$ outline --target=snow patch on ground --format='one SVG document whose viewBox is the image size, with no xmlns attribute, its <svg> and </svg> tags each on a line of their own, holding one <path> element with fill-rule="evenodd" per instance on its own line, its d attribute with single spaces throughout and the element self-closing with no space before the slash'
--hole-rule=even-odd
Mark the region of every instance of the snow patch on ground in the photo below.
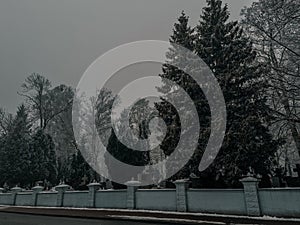
<svg viewBox="0 0 300 225">
<path fill-rule="evenodd" d="M 207 224 L 207 225 L 211 224 L 216 225 L 225 225 L 225 223 L 219 222 L 212 222 L 206 221 L 192 220 L 184 219 L 164 218 L 149 217 L 133 216 L 122 216 L 114 215 L 111 217 L 116 218 L 123 219 L 127 219 L 141 221 L 148 221 L 165 222 L 169 222 L 180 223 L 178 222 L 185 223 L 202 224 Z"/>
</svg>

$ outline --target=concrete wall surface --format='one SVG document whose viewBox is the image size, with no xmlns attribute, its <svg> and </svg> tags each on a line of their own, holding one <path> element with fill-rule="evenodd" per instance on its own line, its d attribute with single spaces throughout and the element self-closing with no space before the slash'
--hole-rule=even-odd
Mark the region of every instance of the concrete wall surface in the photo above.
<svg viewBox="0 0 300 225">
<path fill-rule="evenodd" d="M 292 188 L 280 188 L 276 189 L 259 189 L 258 194 L 259 192 L 259 196 L 261 211 L 263 215 L 278 216 L 296 217 L 300 217 L 300 189 Z"/>
<path fill-rule="evenodd" d="M 207 190 L 209 189 L 203 190 L 197 190 L 187 190 L 188 207 L 188 211 L 195 212 L 205 212 L 214 213 L 231 214 L 235 214 L 244 215 L 247 213 L 244 198 L 244 194 L 243 190 L 229 190 L 225 189 Z"/>
</svg>

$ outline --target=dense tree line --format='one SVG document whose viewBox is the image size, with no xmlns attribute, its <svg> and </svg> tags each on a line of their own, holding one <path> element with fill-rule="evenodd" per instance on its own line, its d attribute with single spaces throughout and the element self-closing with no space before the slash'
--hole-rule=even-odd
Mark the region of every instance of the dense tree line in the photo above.
<svg viewBox="0 0 300 225">
<path fill-rule="evenodd" d="M 299 104 L 300 52 L 299 48 L 300 32 L 299 26 L 300 14 L 300 5 L 298 0 L 260 0 L 242 11 L 242 22 L 228 20 L 230 15 L 227 5 L 222 4 L 222 0 L 207 0 L 207 6 L 203 8 L 199 22 L 193 27 L 189 25 L 189 18 L 183 11 L 174 26 L 170 41 L 173 46 L 167 54 L 168 59 L 175 65 L 181 65 L 185 59 L 177 50 L 175 45 L 180 45 L 194 52 L 207 64 L 217 79 L 223 92 L 227 109 L 227 127 L 224 142 L 216 160 L 207 170 L 199 172 L 198 167 L 210 134 L 211 115 L 207 99 L 199 86 L 188 74 L 167 63 L 163 65 L 161 78 L 170 80 L 181 86 L 194 102 L 200 121 L 201 127 L 198 146 L 192 158 L 171 180 L 197 176 L 202 177 L 208 187 L 235 187 L 240 185 L 238 181 L 240 177 L 248 173 L 264 175 L 271 174 L 282 165 L 287 169 L 288 162 L 296 156 L 290 152 L 300 153 L 299 116 Z M 111 126 L 110 115 L 112 105 L 116 98 L 110 90 L 101 90 L 95 98 L 74 100 L 74 89 L 65 85 L 54 87 L 48 79 L 34 72 L 27 78 L 18 93 L 24 98 L 24 104 L 19 106 L 15 116 L 0 109 L 0 185 L 30 187 L 40 181 L 49 188 L 64 180 L 76 189 L 86 188 L 86 184 L 93 180 L 100 180 L 99 176 L 87 163 L 100 157 L 104 158 L 106 168 L 110 170 L 110 164 L 105 155 L 91 155 L 84 158 L 80 150 L 85 150 L 87 142 L 93 148 L 91 153 L 97 153 L 95 135 L 99 135 L 111 154 L 120 160 L 133 165 L 145 165 L 153 163 L 148 152 L 139 153 L 133 151 L 120 142 Z M 181 122 L 175 108 L 169 103 L 162 99 L 154 105 L 167 126 L 167 133 L 159 148 L 165 158 L 173 152 L 179 140 L 181 128 Z M 144 107 L 143 111 L 132 108 L 130 123 L 138 138 L 145 139 L 149 136 L 148 124 L 151 119 L 148 114 L 148 103 L 142 100 L 138 103 Z M 86 118 L 80 131 L 73 131 L 72 122 L 72 106 L 77 107 L 86 106 L 84 113 Z M 164 94 L 176 96 L 178 90 L 170 88 L 166 83 L 158 90 Z M 117 128 L 122 135 L 126 129 L 121 122 Z M 74 132 L 80 132 L 80 143 L 75 141 Z M 191 63 L 191 70 L 201 71 Z M 185 99 L 181 99 L 180 105 L 185 106 Z M 96 122 L 96 129 L 90 122 Z M 112 169 L 110 176 L 115 176 Z"/>
<path fill-rule="evenodd" d="M 0 164 L 1 176 L 0 181 L 2 185 L 6 184 L 10 186 L 17 185 L 21 185 L 24 187 L 32 187 L 38 181 L 47 181 L 47 184 L 55 184 L 56 182 L 57 171 L 56 164 L 56 158 L 54 148 L 55 148 L 54 143 L 50 135 L 46 134 L 42 129 L 33 130 L 32 124 L 29 121 L 28 114 L 24 105 L 22 105 L 18 108 L 17 115 L 12 120 L 8 127 L 6 127 L 6 133 L 1 137 L 0 154 Z"/>
<path fill-rule="evenodd" d="M 73 89 L 64 85 L 62 85 L 52 88 L 50 81 L 41 75 L 34 73 L 27 78 L 22 86 L 22 90 L 19 94 L 25 98 L 25 103 L 18 107 L 16 115 L 9 114 L 2 110 L 0 111 L 1 119 L 0 146 L 0 185 L 11 187 L 18 185 L 29 188 L 40 182 L 49 189 L 62 181 L 66 181 L 76 188 L 82 185 L 82 178 L 87 176 L 86 182 L 90 181 L 93 172 L 83 158 L 74 139 L 72 124 L 72 113 Z"/>
</svg>

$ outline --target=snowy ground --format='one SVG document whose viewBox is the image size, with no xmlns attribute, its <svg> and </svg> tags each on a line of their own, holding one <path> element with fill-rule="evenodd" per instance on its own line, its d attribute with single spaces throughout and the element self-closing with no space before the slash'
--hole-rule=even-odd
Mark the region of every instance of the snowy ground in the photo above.
<svg viewBox="0 0 300 225">
<path fill-rule="evenodd" d="M 123 219 L 132 221 L 165 222 L 180 224 L 215 224 L 219 225 L 226 224 L 284 224 L 300 224 L 300 219 L 292 218 L 291 219 L 285 218 L 279 218 L 267 216 L 259 217 L 238 216 L 230 215 L 211 214 L 201 213 L 192 213 L 170 212 L 163 211 L 141 210 L 115 209 L 88 208 L 44 207 L 20 207 L 0 206 L 0 211 L 5 212 L 5 211 L 12 212 L 30 213 L 42 215 L 55 215 L 55 213 L 60 212 L 61 217 L 65 214 L 70 217 L 79 215 L 79 217 L 87 217 L 96 218 L 98 215 L 101 219 L 101 215 L 106 218 L 117 219 Z M 225 223 L 230 219 L 236 221 L 244 221 L 241 223 Z M 246 221 L 252 221 L 250 223 Z M 175 218 L 180 217 L 182 218 Z"/>
</svg>

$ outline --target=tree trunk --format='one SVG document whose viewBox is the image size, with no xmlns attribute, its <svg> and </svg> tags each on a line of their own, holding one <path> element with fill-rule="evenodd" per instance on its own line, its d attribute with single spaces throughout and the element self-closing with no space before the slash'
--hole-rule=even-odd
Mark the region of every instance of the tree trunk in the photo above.
<svg viewBox="0 0 300 225">
<path fill-rule="evenodd" d="M 295 143 L 298 152 L 299 158 L 300 156 L 300 139 L 299 132 L 296 125 L 294 121 L 293 121 L 288 118 L 287 119 L 289 128 L 292 134 L 293 139 Z M 292 117 L 292 113 L 290 109 L 290 105 L 288 99 L 285 97 L 282 101 L 282 103 L 286 112 L 287 117 Z"/>
</svg>

